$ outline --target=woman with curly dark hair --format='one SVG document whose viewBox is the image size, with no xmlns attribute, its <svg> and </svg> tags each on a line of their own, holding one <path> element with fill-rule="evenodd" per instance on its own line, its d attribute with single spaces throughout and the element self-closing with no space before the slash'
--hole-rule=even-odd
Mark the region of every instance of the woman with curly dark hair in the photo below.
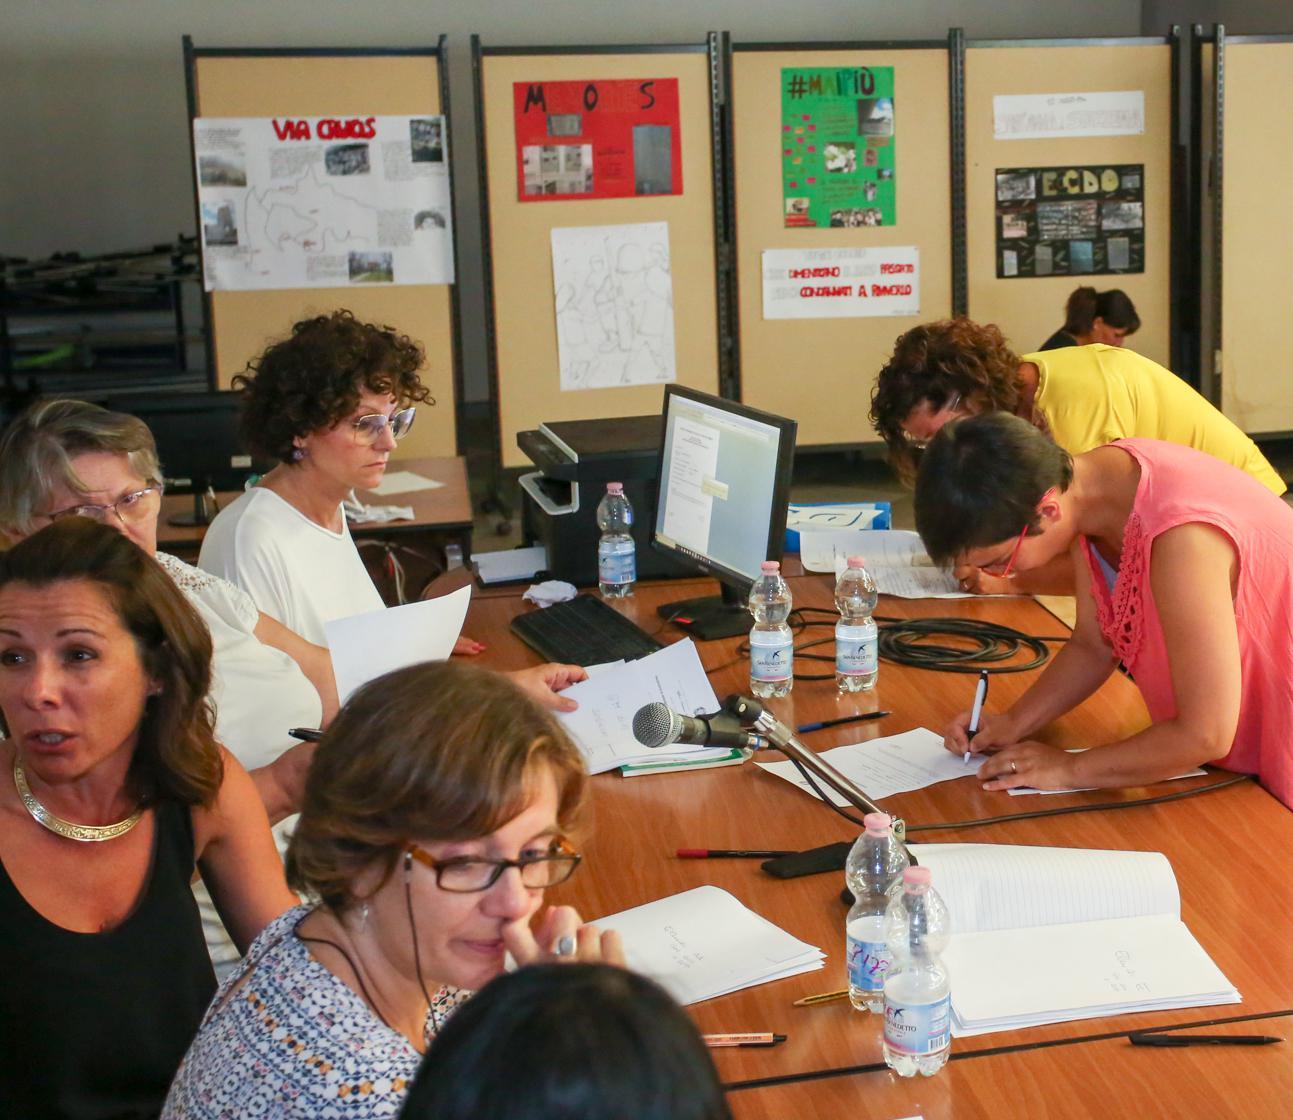
<svg viewBox="0 0 1293 1120">
<path fill-rule="evenodd" d="M 351 538 L 341 504 L 354 489 L 369 490 L 379 484 L 396 443 L 412 427 L 417 405 L 431 397 L 418 372 L 425 360 L 422 347 L 393 328 L 362 322 L 346 309 L 295 323 L 290 336 L 269 346 L 232 384 L 243 392 L 243 434 L 251 452 L 279 462 L 256 486 L 217 514 L 203 541 L 199 566 L 245 589 L 261 611 L 313 643 L 326 646 L 325 625 L 331 620 L 383 609 L 383 602 Z M 553 693 L 586 675 L 577 667 L 545 665 L 518 673 L 518 682 L 554 707 L 574 707 Z"/>
<path fill-rule="evenodd" d="M 959 318 L 920 325 L 901 335 L 873 390 L 870 419 L 889 447 L 891 460 L 905 481 L 913 478 L 919 452 L 949 420 L 997 411 L 1015 414 L 1052 438 L 1062 448 L 1075 456 L 1122 438 L 1150 438 L 1192 447 L 1243 470 L 1278 495 L 1286 489 L 1283 481 L 1244 432 L 1169 370 L 1139 354 L 1120 347 L 1094 345 L 1023 355 L 1015 354 L 998 327 Z M 969 568 L 955 573 L 969 591 L 1072 593 L 1072 575 L 1061 558 L 1051 572 L 1034 571 L 1013 585 Z"/>
</svg>

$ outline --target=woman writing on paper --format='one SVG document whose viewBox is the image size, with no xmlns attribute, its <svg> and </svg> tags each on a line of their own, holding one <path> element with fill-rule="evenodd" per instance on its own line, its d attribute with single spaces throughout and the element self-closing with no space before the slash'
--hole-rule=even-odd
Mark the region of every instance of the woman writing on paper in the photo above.
<svg viewBox="0 0 1293 1120">
<path fill-rule="evenodd" d="M 336 1113 L 362 1120 L 396 1114 L 428 1043 L 457 1002 L 502 971 L 506 952 L 516 961 L 622 959 L 617 936 L 584 926 L 570 907 L 553 907 L 535 921 L 546 888 L 568 879 L 581 860 L 566 836 L 575 827 L 587 784 L 583 759 L 554 719 L 504 676 L 450 661 L 416 666 L 380 677 L 353 694 L 318 746 L 289 855 L 289 882 L 318 903 L 289 911 L 267 928 L 218 994 L 172 1087 L 163 1120 L 202 1120 L 236 1114 L 307 1120 Z"/>
<path fill-rule="evenodd" d="M 1053 334 L 1038 348 L 1039 352 L 1069 347 L 1097 344 L 1119 347 L 1125 345 L 1125 339 L 1136 333 L 1141 324 L 1134 305 L 1126 293 L 1119 289 L 1112 289 L 1100 292 L 1090 286 L 1082 286 L 1072 292 L 1066 304 L 1064 326 Z"/>
<path fill-rule="evenodd" d="M 990 790 L 1027 786 L 1044 789 L 1135 786 L 1165 779 L 1205 762 L 1256 775 L 1276 797 L 1293 807 L 1293 554 L 1293 509 L 1253 478 L 1192 449 L 1153 440 L 1128 439 L 1073 457 L 1023 420 L 1001 412 L 948 423 L 936 436 L 921 463 L 915 494 L 916 525 L 933 560 L 971 565 L 1005 579 L 1067 554 L 1077 572 L 1076 628 L 1038 680 L 1008 712 L 985 716 L 972 742 L 966 734 L 970 712 L 961 713 L 944 734 L 948 750 L 988 755 L 978 774 Z M 1132 674 L 1154 722 L 1130 738 L 1071 755 L 1032 739 L 1035 733 L 1091 695 L 1121 661 Z"/>
<path fill-rule="evenodd" d="M 289 337 L 270 346 L 233 384 L 244 392 L 243 433 L 252 452 L 278 463 L 258 484 L 216 515 L 202 543 L 199 566 L 245 589 L 261 611 L 315 644 L 326 645 L 325 625 L 332 620 L 383 609 L 384 605 L 350 536 L 342 504 L 355 489 L 370 489 L 380 483 L 392 451 L 413 424 L 417 405 L 431 396 L 418 373 L 425 359 L 420 346 L 391 328 L 360 322 L 347 310 L 298 322 Z M 543 702 L 562 711 L 576 705 L 557 694 L 586 675 L 578 666 L 547 664 L 518 672 L 515 679 Z M 455 652 L 473 655 L 483 647 L 470 639 L 460 638 Z"/>
<path fill-rule="evenodd" d="M 199 616 L 160 566 L 125 537 L 87 519 L 71 518 L 31 536 L 0 556 L 0 769 L 0 940 L 4 945 L 5 977 L 0 989 L 0 1092 L 5 1116 L 64 1120 L 113 1120 L 154 1116 L 216 986 L 190 881 L 198 869 L 235 941 L 244 948 L 274 916 L 292 906 L 261 803 L 244 769 L 217 744 L 207 703 L 212 644 Z"/>
<path fill-rule="evenodd" d="M 902 477 L 914 477 L 919 452 L 949 420 L 997 411 L 1018 415 L 1074 456 L 1127 437 L 1162 440 L 1195 448 L 1248 473 L 1277 495 L 1287 490 L 1281 478 L 1247 435 L 1173 373 L 1131 350 L 1098 345 L 1017 356 L 997 327 L 961 318 L 917 326 L 900 336 L 872 394 L 871 420 L 889 447 L 891 460 Z M 1063 559 L 1044 569 L 1027 573 L 1012 585 L 968 565 L 955 572 L 966 589 L 986 593 L 1030 592 L 1073 593 L 1073 575 Z"/>
</svg>

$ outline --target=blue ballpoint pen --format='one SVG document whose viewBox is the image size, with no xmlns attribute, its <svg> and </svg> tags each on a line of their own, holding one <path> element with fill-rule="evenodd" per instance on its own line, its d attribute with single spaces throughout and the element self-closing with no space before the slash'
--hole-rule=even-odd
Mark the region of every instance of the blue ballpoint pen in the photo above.
<svg viewBox="0 0 1293 1120">
<path fill-rule="evenodd" d="M 989 679 L 989 674 L 986 669 L 981 670 L 976 690 L 970 721 L 967 730 L 967 738 L 972 740 L 977 733 L 983 706 L 987 695 Z M 971 758 L 972 752 L 967 749 L 963 758 L 963 764 L 968 764 Z"/>
</svg>

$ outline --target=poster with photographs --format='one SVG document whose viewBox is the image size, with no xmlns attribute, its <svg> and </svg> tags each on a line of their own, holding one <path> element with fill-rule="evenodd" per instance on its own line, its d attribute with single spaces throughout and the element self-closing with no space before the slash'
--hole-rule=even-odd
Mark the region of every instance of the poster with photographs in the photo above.
<svg viewBox="0 0 1293 1120">
<path fill-rule="evenodd" d="M 514 83 L 514 114 L 517 151 L 518 199 L 524 202 L 682 194 L 682 178 L 678 80 L 673 78 Z"/>
<path fill-rule="evenodd" d="M 998 278 L 1023 278 L 1144 272 L 1144 165 L 1095 165 L 1073 167 L 998 169 L 995 174 L 996 230 L 996 274 Z"/>
<path fill-rule="evenodd" d="M 445 122 L 441 115 L 337 118 L 197 118 L 193 122 L 205 289 L 209 291 L 454 283 L 451 204 Z"/>
<path fill-rule="evenodd" d="M 892 67 L 794 68 L 781 70 L 783 215 L 785 227 L 802 228 L 888 226 L 896 224 L 894 80 Z"/>
</svg>

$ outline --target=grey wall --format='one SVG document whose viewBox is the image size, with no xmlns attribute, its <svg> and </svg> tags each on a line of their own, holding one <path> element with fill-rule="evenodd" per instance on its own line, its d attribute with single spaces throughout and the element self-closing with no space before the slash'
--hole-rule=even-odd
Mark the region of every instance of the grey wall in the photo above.
<svg viewBox="0 0 1293 1120">
<path fill-rule="evenodd" d="M 729 30 L 737 40 L 931 38 L 959 25 L 972 37 L 1038 37 L 1139 34 L 1142 24 L 1141 0 L 1088 0 L 1082 5 L 1013 0 L 798 0 L 793 4 L 735 0 L 638 0 L 633 5 L 604 0 L 438 0 L 235 0 L 6 0 L 0 57 L 0 254 L 41 256 L 67 248 L 91 253 L 138 247 L 194 231 L 181 36 L 191 34 L 197 46 L 373 46 L 432 45 L 441 32 L 450 36 L 454 154 L 459 192 L 457 221 L 468 399 L 482 399 L 486 390 L 469 36 L 478 32 L 487 45 L 514 45 L 698 41 L 710 30 Z M 1151 32 L 1160 34 L 1169 20 L 1155 16 Z M 1186 6 L 1145 0 L 1145 9 Z"/>
<path fill-rule="evenodd" d="M 1293 4 L 1288 0 L 1142 0 L 1142 25 L 1146 34 L 1158 34 L 1173 23 L 1186 27 L 1199 23 L 1209 30 L 1214 23 L 1222 23 L 1229 34 L 1293 33 Z"/>
</svg>

